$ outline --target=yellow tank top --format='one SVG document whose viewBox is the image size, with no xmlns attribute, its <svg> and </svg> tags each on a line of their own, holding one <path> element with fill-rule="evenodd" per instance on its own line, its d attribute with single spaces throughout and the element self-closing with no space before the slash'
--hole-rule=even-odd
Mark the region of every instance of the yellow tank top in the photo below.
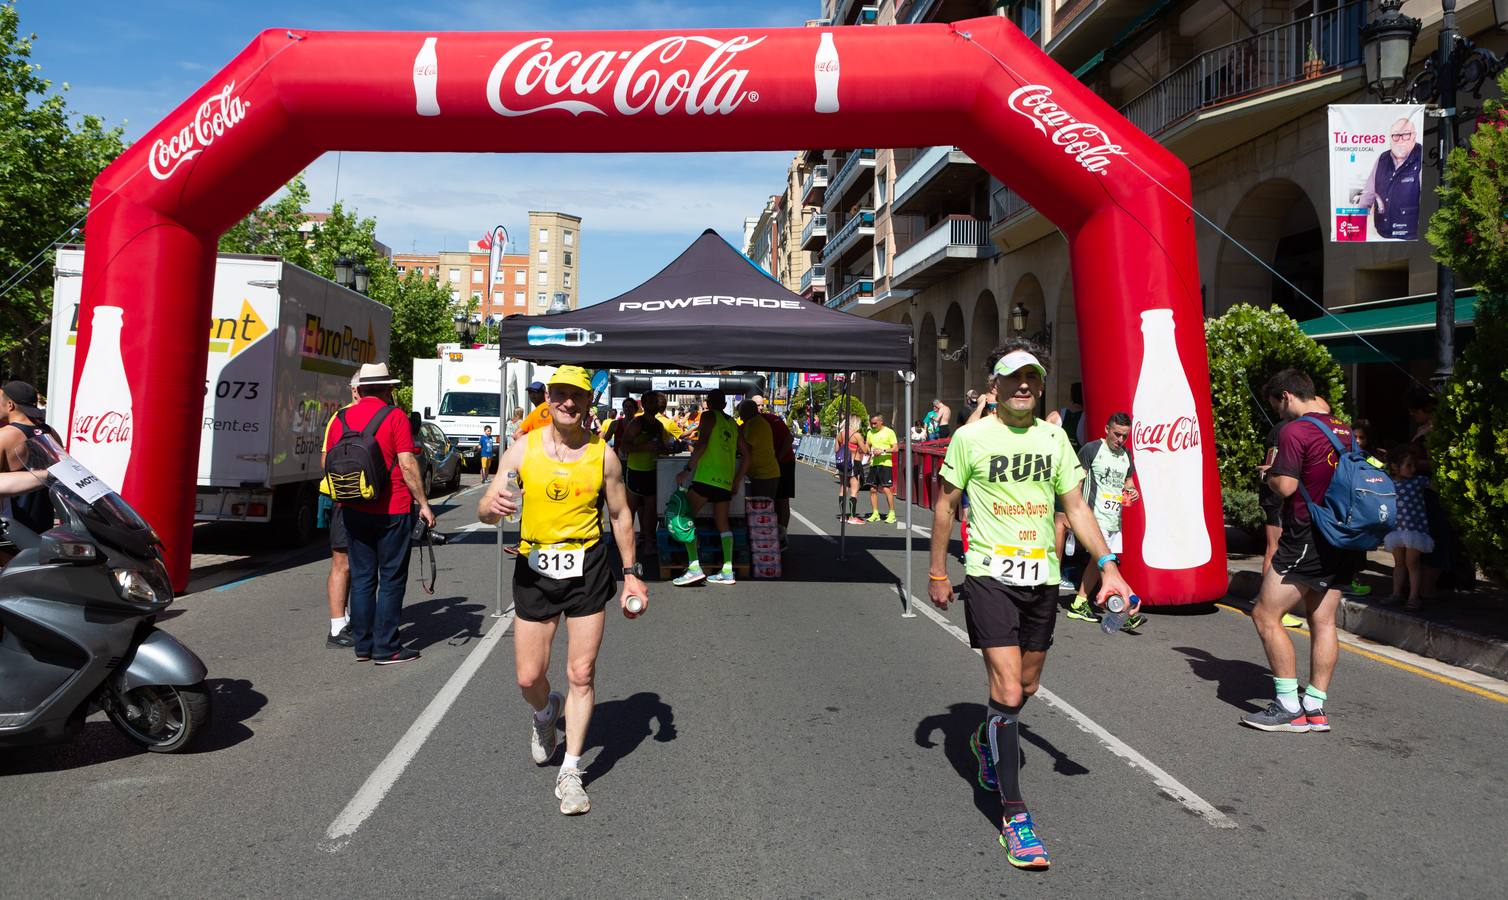
<svg viewBox="0 0 1508 900">
<path fill-rule="evenodd" d="M 520 536 L 520 552 L 527 554 L 534 546 L 559 544 L 587 547 L 597 542 L 601 536 L 599 506 L 604 481 L 603 462 L 606 444 L 599 435 L 590 434 L 582 459 L 572 462 L 560 462 L 550 458 L 545 450 L 542 429 L 528 432 L 526 450 L 519 474 L 523 496 Z"/>
</svg>

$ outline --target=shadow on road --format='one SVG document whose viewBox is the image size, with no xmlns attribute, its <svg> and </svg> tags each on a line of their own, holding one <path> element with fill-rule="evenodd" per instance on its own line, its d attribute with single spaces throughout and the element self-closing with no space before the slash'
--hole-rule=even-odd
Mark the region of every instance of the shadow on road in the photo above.
<svg viewBox="0 0 1508 900">
<path fill-rule="evenodd" d="M 72 740 L 61 744 L 5 749 L 0 749 L 0 776 L 65 771 L 89 767 L 148 753 L 117 730 L 101 713 L 95 713 Z M 253 689 L 250 680 L 213 678 L 206 681 L 211 697 L 211 717 L 207 731 L 199 737 L 189 750 L 191 754 L 216 752 L 236 745 L 253 736 L 253 730 L 244 723 L 267 704 L 267 696 Z"/>
<path fill-rule="evenodd" d="M 485 604 L 466 596 L 428 598 L 422 602 L 405 604 L 402 614 L 407 624 L 400 630 L 399 641 L 409 648 L 420 651 L 443 641 L 453 646 L 462 646 L 482 636 L 481 627 L 488 608 Z"/>
<path fill-rule="evenodd" d="M 654 739 L 663 744 L 677 738 L 673 709 L 661 699 L 657 693 L 639 692 L 625 699 L 599 703 L 593 711 L 586 743 L 587 749 L 599 745 L 602 749 L 587 767 L 588 779 L 594 781 L 603 777 L 620 761 L 635 751 L 646 738 L 651 736 L 651 722 L 657 722 L 658 726 L 653 732 Z"/>
<path fill-rule="evenodd" d="M 1205 681 L 1215 682 L 1217 698 L 1244 712 L 1256 712 L 1261 708 L 1251 702 L 1252 698 L 1269 696 L 1272 688 L 1269 670 L 1265 667 L 1243 660 L 1221 659 L 1200 648 L 1188 647 L 1172 647 L 1174 651 L 1184 654 L 1194 675 Z"/>
</svg>

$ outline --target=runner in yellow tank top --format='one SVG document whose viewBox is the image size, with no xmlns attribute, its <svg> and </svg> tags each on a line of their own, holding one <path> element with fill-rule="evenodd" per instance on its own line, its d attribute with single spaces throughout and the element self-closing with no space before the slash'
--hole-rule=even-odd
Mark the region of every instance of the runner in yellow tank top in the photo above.
<svg viewBox="0 0 1508 900">
<path fill-rule="evenodd" d="M 739 491 L 752 458 L 750 447 L 740 435 L 737 426 L 724 411 L 725 395 L 721 390 L 707 394 L 708 409 L 700 415 L 697 442 L 687 466 L 677 477 L 678 486 L 692 480 L 688 496 L 692 520 L 708 502 L 712 504 L 714 521 L 720 532 L 723 560 L 722 570 L 709 577 L 703 573 L 699 560 L 696 539 L 685 542 L 688 556 L 688 569 L 672 582 L 677 586 L 688 586 L 708 582 L 721 585 L 731 585 L 737 583 L 733 568 L 733 540 L 729 518 L 730 499 Z"/>
<path fill-rule="evenodd" d="M 507 490 L 507 476 L 494 479 L 478 506 L 478 519 L 490 525 L 519 511 L 522 498 L 521 549 L 512 578 L 516 675 L 524 697 L 534 711 L 530 727 L 530 753 L 536 764 L 545 765 L 554 754 L 562 712 L 566 721 L 566 753 L 554 787 L 563 815 L 587 813 L 591 805 L 582 784 L 580 760 L 595 699 L 595 661 L 603 636 L 606 605 L 616 591 L 614 561 L 601 535 L 598 503 L 605 497 L 625 581 L 619 601 L 627 616 L 630 596 L 648 601 L 641 568 L 636 561 L 631 512 L 627 506 L 621 462 L 582 424 L 592 396 L 589 374 L 578 366 L 561 366 L 549 380 L 546 400 L 552 423 L 529 433 L 527 440 L 514 442 L 500 458 L 499 473 L 518 472 L 523 498 Z M 553 640 L 563 614 L 566 619 L 569 686 L 568 698 L 551 690 L 547 675 Z"/>
</svg>

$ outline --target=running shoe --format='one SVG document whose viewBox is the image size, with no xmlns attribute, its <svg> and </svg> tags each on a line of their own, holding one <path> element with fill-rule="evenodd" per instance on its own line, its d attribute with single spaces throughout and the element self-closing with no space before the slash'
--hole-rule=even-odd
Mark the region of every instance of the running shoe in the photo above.
<svg viewBox="0 0 1508 900">
<path fill-rule="evenodd" d="M 1094 609 L 1086 597 L 1076 596 L 1074 600 L 1069 606 L 1066 612 L 1067 618 L 1089 622 L 1101 622 L 1101 617 Z"/>
<path fill-rule="evenodd" d="M 1147 618 L 1140 614 L 1131 614 L 1122 625 L 1121 631 L 1126 632 L 1135 632 L 1141 628 L 1146 622 Z"/>
<path fill-rule="evenodd" d="M 560 812 L 565 815 L 579 815 L 587 813 L 590 808 L 590 800 L 582 785 L 582 773 L 575 768 L 563 769 L 558 775 L 554 794 L 560 801 Z"/>
<path fill-rule="evenodd" d="M 697 585 L 702 583 L 708 580 L 704 572 L 699 569 L 689 569 L 681 575 L 672 580 L 673 585 L 679 587 Z"/>
<path fill-rule="evenodd" d="M 1241 724 L 1260 730 L 1271 732 L 1292 732 L 1301 733 L 1310 731 L 1311 727 L 1305 712 L 1301 709 L 1297 712 L 1289 712 L 1274 699 L 1267 708 L 1259 712 L 1248 714 L 1240 719 Z"/>
<path fill-rule="evenodd" d="M 1354 579 L 1347 588 L 1343 589 L 1343 593 L 1355 596 L 1367 596 L 1371 594 L 1373 590 L 1371 586 L 1362 584 Z"/>
<path fill-rule="evenodd" d="M 548 700 L 549 717 L 542 723 L 531 711 L 531 736 L 530 747 L 531 757 L 537 765 L 545 765 L 553 755 L 557 745 L 558 733 L 558 726 L 563 710 L 563 696 L 558 692 L 550 692 Z"/>
<path fill-rule="evenodd" d="M 1290 628 L 1295 628 L 1302 627 L 1306 624 L 1305 620 L 1290 613 L 1285 613 L 1282 618 L 1281 623 L 1283 627 Z"/>
<path fill-rule="evenodd" d="M 706 579 L 709 584 L 722 585 L 733 585 L 737 583 L 735 573 L 729 570 L 722 570 Z"/>
<path fill-rule="evenodd" d="M 887 524 L 895 524 L 897 520 L 896 515 L 893 508 L 886 516 L 884 520 Z"/>
<path fill-rule="evenodd" d="M 998 783 L 992 758 L 985 748 L 983 735 L 988 723 L 983 723 L 970 735 L 970 749 L 976 757 L 978 765 L 977 781 L 980 787 L 992 792 L 998 790 Z"/>
<path fill-rule="evenodd" d="M 880 521 L 881 517 L 877 509 L 872 511 L 870 515 L 867 518 L 867 522 L 876 523 Z"/>
<path fill-rule="evenodd" d="M 1309 726 L 1310 732 L 1329 732 L 1331 729 L 1329 725 L 1327 716 L 1323 709 L 1306 710 L 1305 713 Z"/>
<path fill-rule="evenodd" d="M 1008 861 L 1015 867 L 1025 869 L 1047 869 L 1050 865 L 1050 860 L 1041 840 L 1035 833 L 1034 826 L 1029 812 L 1023 812 L 1003 820 L 999 843 L 1006 849 Z"/>
<path fill-rule="evenodd" d="M 866 520 L 855 515 L 847 518 L 846 520 L 847 524 L 856 525 L 861 525 L 865 524 Z"/>
</svg>

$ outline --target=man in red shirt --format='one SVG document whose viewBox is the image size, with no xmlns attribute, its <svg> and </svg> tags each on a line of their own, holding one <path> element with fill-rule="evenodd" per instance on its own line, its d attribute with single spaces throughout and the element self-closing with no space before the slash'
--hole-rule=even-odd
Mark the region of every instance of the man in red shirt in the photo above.
<svg viewBox="0 0 1508 900">
<path fill-rule="evenodd" d="M 1312 526 L 1308 505 L 1299 492 L 1300 480 L 1309 496 L 1319 503 L 1328 489 L 1338 461 L 1333 445 L 1318 426 L 1298 418 L 1308 416 L 1325 423 L 1345 447 L 1352 439 L 1349 425 L 1331 416 L 1325 399 L 1317 397 L 1311 377 L 1291 368 L 1272 376 L 1264 391 L 1285 422 L 1278 437 L 1277 455 L 1264 476 L 1267 486 L 1283 500 L 1281 535 L 1251 616 L 1270 662 L 1277 697 L 1266 709 L 1241 718 L 1244 725 L 1266 731 L 1302 732 L 1331 730 L 1323 706 L 1338 657 L 1336 618 L 1342 586 L 1350 584 L 1362 560 L 1362 554 L 1329 546 Z M 1296 652 L 1281 618 L 1302 600 L 1309 619 L 1311 638 L 1311 675 L 1301 700 L 1298 693 Z"/>
<path fill-rule="evenodd" d="M 780 544 L 785 550 L 790 514 L 790 501 L 795 495 L 795 472 L 796 460 L 792 435 L 784 420 L 766 409 L 764 396 L 754 394 L 752 398 L 760 408 L 760 414 L 771 426 L 776 457 L 781 473 L 775 501 Z"/>
<path fill-rule="evenodd" d="M 418 516 L 432 528 L 436 519 L 424 493 L 408 417 L 394 407 L 385 415 L 374 436 L 389 470 L 390 484 L 375 500 L 341 503 L 347 537 L 351 592 L 349 605 L 350 625 L 357 660 L 384 665 L 407 662 L 419 658 L 420 652 L 399 646 L 398 631 L 410 557 L 410 543 L 414 525 L 413 505 L 418 502 Z M 358 372 L 356 388 L 360 400 L 341 411 L 328 430 L 324 449 L 327 453 L 338 442 L 345 429 L 360 430 L 392 402 L 393 387 L 400 382 L 389 375 L 386 364 L 364 364 Z"/>
</svg>

